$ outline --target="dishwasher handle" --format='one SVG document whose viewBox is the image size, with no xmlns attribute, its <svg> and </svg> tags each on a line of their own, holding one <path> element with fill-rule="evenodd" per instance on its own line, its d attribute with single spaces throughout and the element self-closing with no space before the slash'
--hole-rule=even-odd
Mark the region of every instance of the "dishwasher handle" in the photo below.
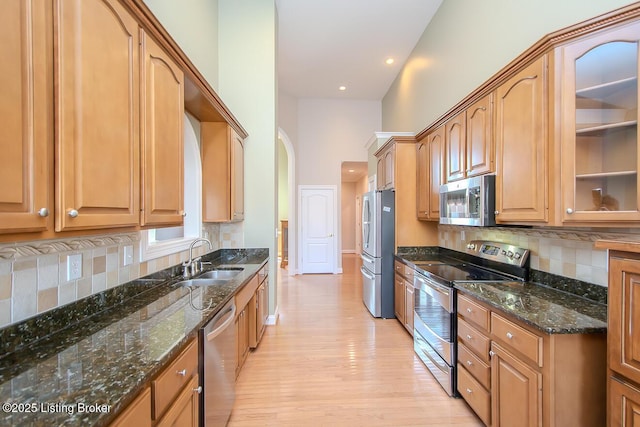
<svg viewBox="0 0 640 427">
<path fill-rule="evenodd" d="M 207 341 L 211 341 L 223 332 L 234 320 L 236 312 L 236 306 L 237 305 L 233 304 L 227 308 L 224 312 L 218 315 L 216 319 L 212 320 L 212 323 L 218 323 L 224 316 L 228 314 L 228 317 L 222 324 L 206 334 Z"/>
</svg>

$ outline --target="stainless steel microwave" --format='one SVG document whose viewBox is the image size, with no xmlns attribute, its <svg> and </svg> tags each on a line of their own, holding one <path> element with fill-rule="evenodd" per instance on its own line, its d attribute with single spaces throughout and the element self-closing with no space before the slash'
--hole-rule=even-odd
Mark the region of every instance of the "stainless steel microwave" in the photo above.
<svg viewBox="0 0 640 427">
<path fill-rule="evenodd" d="M 495 175 L 483 175 L 441 185 L 440 190 L 440 224 L 447 224 L 475 226 L 491 226 L 496 225 L 495 220 Z"/>
</svg>

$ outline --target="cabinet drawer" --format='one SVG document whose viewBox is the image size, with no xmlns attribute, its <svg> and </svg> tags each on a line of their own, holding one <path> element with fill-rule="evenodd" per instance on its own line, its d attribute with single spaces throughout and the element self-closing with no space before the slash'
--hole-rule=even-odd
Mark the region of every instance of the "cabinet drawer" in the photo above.
<svg viewBox="0 0 640 427">
<path fill-rule="evenodd" d="M 399 261 L 395 259 L 394 264 L 395 272 L 402 275 L 404 273 L 404 269 L 405 265 Z"/>
<path fill-rule="evenodd" d="M 197 340 L 194 339 L 180 355 L 166 368 L 162 372 L 152 383 L 153 398 L 152 401 L 152 409 L 153 419 L 157 419 L 167 408 L 174 399 L 193 376 L 197 375 L 198 371 L 198 351 Z"/>
<path fill-rule="evenodd" d="M 486 390 L 471 376 L 461 364 L 458 364 L 458 390 L 461 395 L 479 417 L 486 425 L 490 425 L 491 405 L 490 407 L 491 401 L 490 393 Z"/>
<path fill-rule="evenodd" d="M 506 319 L 495 313 L 491 313 L 491 331 L 492 335 L 515 350 L 529 358 L 542 368 L 542 358 L 543 342 L 542 338 L 518 325 Z"/>
<path fill-rule="evenodd" d="M 489 311 L 471 299 L 462 295 L 458 295 L 458 312 L 460 316 L 464 317 L 464 319 L 474 323 L 477 326 L 485 331 L 489 331 Z"/>
<path fill-rule="evenodd" d="M 490 375 L 491 373 L 489 364 L 482 360 L 463 344 L 459 344 L 458 349 L 458 363 L 464 367 L 477 381 L 487 389 L 490 389 L 490 384 L 491 380 Z"/>
<path fill-rule="evenodd" d="M 413 281 L 414 273 L 414 269 L 411 267 L 407 265 L 404 265 L 404 275 L 408 280 L 412 282 Z"/>
<path fill-rule="evenodd" d="M 458 318 L 458 341 L 464 344 L 469 349 L 473 351 L 483 360 L 488 362 L 490 343 L 489 338 L 471 326 L 466 322 L 460 318 Z"/>
</svg>

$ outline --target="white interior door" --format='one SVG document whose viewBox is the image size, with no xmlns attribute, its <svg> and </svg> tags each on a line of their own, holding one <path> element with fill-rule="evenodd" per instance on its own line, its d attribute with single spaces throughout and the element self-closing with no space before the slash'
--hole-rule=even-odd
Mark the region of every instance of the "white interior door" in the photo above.
<svg viewBox="0 0 640 427">
<path fill-rule="evenodd" d="M 328 187 L 300 186 L 300 212 L 301 260 L 301 273 L 335 273 L 336 259 L 336 213 L 335 209 L 336 201 L 336 186 Z"/>
</svg>

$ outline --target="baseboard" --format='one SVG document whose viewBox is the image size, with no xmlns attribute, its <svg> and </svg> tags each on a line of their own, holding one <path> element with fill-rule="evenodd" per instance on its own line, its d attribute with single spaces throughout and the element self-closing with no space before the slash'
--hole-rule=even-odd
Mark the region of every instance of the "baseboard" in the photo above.
<svg viewBox="0 0 640 427">
<path fill-rule="evenodd" d="M 355 249 L 349 249 L 345 250 L 342 250 L 342 254 L 354 254 L 356 253 Z"/>
<path fill-rule="evenodd" d="M 266 320 L 266 325 L 276 325 L 279 315 L 279 311 L 277 306 L 275 312 L 273 315 L 269 315 Z"/>
</svg>

